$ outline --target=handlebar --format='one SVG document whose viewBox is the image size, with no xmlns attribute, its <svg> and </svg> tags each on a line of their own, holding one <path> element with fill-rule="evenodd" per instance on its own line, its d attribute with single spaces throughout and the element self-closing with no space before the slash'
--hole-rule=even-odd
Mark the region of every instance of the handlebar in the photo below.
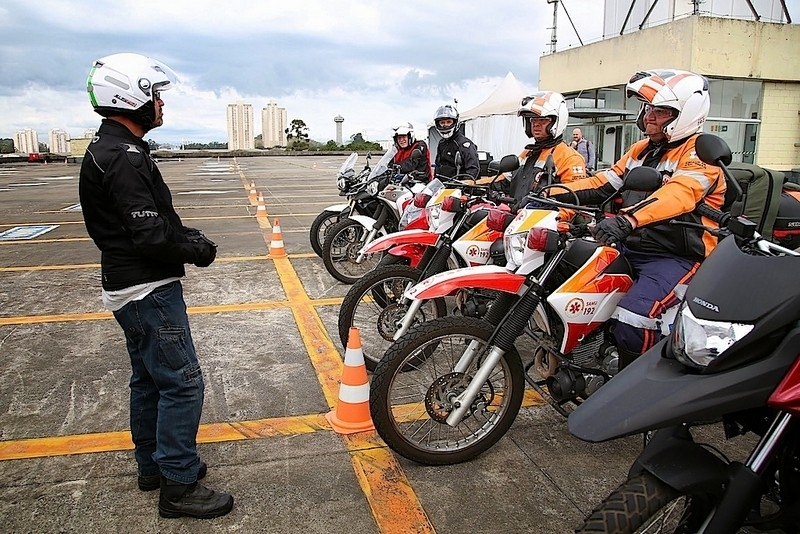
<svg viewBox="0 0 800 534">
<path fill-rule="evenodd" d="M 727 226 L 731 217 L 730 213 L 721 211 L 711 207 L 704 203 L 700 203 L 695 209 L 696 213 L 717 223 L 721 227 Z"/>
</svg>

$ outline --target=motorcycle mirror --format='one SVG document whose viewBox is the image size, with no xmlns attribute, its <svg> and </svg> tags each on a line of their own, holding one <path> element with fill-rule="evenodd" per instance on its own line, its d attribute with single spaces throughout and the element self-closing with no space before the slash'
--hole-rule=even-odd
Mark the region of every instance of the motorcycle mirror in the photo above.
<svg viewBox="0 0 800 534">
<path fill-rule="evenodd" d="M 637 167 L 632 169 L 626 174 L 621 190 L 648 192 L 655 191 L 660 188 L 663 183 L 663 179 L 661 173 L 657 170 L 651 167 Z"/>
<path fill-rule="evenodd" d="M 738 182 L 732 175 L 726 166 L 732 162 L 732 154 L 730 148 L 726 142 L 721 138 L 712 134 L 702 133 L 695 139 L 695 153 L 700 160 L 708 164 L 718 166 L 722 169 L 726 180 L 727 186 L 732 188 L 736 193 L 736 200 L 741 200 L 743 196 L 743 192 Z"/>
<path fill-rule="evenodd" d="M 553 183 L 553 179 L 555 175 L 555 166 L 553 157 L 552 152 L 547 156 L 545 163 L 543 167 L 543 171 L 547 179 L 547 183 L 544 185 L 550 185 Z"/>
<path fill-rule="evenodd" d="M 494 160 L 489 163 L 488 166 L 489 175 L 491 176 L 508 172 L 511 172 L 519 168 L 519 158 L 515 155 L 506 155 L 500 160 Z"/>
</svg>

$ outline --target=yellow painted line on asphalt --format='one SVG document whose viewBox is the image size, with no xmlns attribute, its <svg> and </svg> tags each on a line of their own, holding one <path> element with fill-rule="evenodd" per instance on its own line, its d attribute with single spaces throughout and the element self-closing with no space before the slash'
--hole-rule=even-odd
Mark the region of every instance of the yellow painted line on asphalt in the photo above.
<svg viewBox="0 0 800 534">
<path fill-rule="evenodd" d="M 129 431 L 108 432 L 15 440 L 0 441 L 0 461 L 81 454 L 130 450 L 134 448 Z M 265 438 L 277 436 L 289 436 L 331 430 L 330 426 L 322 413 L 309 415 L 293 416 L 246 421 L 204 424 L 198 429 L 197 441 L 201 443 L 212 443 Z"/>
<path fill-rule="evenodd" d="M 190 315 L 198 314 L 225 313 L 248 311 L 258 311 L 299 307 L 306 308 L 310 306 L 314 307 L 321 306 L 340 305 L 343 299 L 341 296 L 322 299 L 316 299 L 307 303 L 298 304 L 290 301 L 272 301 L 223 305 L 199 306 L 188 307 L 186 312 Z M 24 316 L 0 317 L 0 326 L 62 322 L 105 320 L 112 319 L 113 315 L 107 311 L 93 312 L 70 314 L 60 314 Z"/>
<path fill-rule="evenodd" d="M 360 486 L 366 497 L 380 532 L 385 534 L 420 533 L 435 533 L 434 529 L 398 461 L 374 431 L 342 436 L 349 450 L 354 470 Z M 302 304 L 291 308 L 308 353 L 317 374 L 324 395 L 329 405 L 334 409 L 338 401 L 338 389 L 343 367 L 341 356 L 331 340 L 289 260 L 285 258 L 275 258 L 275 266 L 287 297 L 290 301 Z"/>
</svg>

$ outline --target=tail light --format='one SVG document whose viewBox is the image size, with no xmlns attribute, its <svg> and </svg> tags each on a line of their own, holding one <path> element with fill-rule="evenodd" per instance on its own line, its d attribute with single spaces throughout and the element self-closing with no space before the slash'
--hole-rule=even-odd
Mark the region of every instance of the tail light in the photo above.
<svg viewBox="0 0 800 534">
<path fill-rule="evenodd" d="M 530 249 L 549 253 L 556 252 L 558 249 L 559 236 L 558 232 L 546 228 L 534 227 L 529 232 L 526 246 Z"/>
<path fill-rule="evenodd" d="M 420 192 L 415 194 L 414 199 L 414 206 L 418 208 L 424 208 L 427 204 L 431 198 L 431 195 L 424 193 Z"/>
<path fill-rule="evenodd" d="M 489 211 L 486 223 L 488 228 L 495 231 L 503 232 L 514 218 L 514 215 L 509 213 L 494 209 Z"/>
<path fill-rule="evenodd" d="M 442 209 L 447 212 L 458 213 L 464 209 L 464 203 L 460 197 L 448 196 L 443 200 Z"/>
</svg>

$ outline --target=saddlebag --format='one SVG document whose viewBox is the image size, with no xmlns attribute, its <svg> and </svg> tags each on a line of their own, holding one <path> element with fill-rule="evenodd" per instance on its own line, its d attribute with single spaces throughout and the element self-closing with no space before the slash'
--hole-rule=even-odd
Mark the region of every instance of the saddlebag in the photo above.
<svg viewBox="0 0 800 534">
<path fill-rule="evenodd" d="M 757 224 L 757 231 L 762 235 L 768 237 L 772 235 L 772 231 L 781 201 L 781 193 L 784 180 L 784 173 L 764 168 L 748 163 L 734 162 L 729 165 L 730 170 L 742 189 L 743 193 L 742 201 L 735 201 L 736 192 L 732 187 L 727 188 L 723 210 L 729 209 L 733 215 L 743 215 Z"/>
<path fill-rule="evenodd" d="M 773 240 L 777 243 L 785 247 L 792 249 L 796 249 L 800 248 L 800 187 L 792 183 L 786 183 L 780 199 L 780 205 L 773 229 Z"/>
</svg>

